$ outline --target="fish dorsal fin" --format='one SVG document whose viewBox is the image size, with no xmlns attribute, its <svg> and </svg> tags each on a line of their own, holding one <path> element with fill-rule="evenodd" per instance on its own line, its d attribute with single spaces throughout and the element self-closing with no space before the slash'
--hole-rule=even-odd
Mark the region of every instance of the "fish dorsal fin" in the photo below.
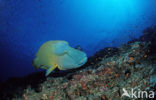
<svg viewBox="0 0 156 100">
<path fill-rule="evenodd" d="M 60 66 L 56 67 L 60 70 L 65 70 Z"/>
</svg>

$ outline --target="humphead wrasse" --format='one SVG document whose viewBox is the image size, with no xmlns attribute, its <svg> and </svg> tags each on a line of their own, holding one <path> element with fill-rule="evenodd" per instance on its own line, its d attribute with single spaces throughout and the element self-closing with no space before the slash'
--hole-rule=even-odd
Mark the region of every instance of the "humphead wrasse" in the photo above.
<svg viewBox="0 0 156 100">
<path fill-rule="evenodd" d="M 87 62 L 87 57 L 85 53 L 81 51 L 76 49 L 69 46 L 68 42 L 64 41 L 49 41 L 45 43 L 41 46 L 36 55 L 36 57 L 33 61 L 33 64 L 35 68 L 38 68 L 47 69 L 46 74 L 47 77 L 55 68 L 57 68 L 61 70 L 65 70 L 70 69 L 77 68 L 81 66 Z"/>
</svg>

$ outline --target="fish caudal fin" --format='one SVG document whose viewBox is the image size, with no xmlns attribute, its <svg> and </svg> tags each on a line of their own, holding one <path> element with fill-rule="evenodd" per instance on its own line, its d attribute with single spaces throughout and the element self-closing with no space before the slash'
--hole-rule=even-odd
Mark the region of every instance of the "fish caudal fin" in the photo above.
<svg viewBox="0 0 156 100">
<path fill-rule="evenodd" d="M 52 68 L 51 66 L 48 70 L 47 68 L 46 75 L 47 77 L 55 68 L 53 65 Z"/>
</svg>

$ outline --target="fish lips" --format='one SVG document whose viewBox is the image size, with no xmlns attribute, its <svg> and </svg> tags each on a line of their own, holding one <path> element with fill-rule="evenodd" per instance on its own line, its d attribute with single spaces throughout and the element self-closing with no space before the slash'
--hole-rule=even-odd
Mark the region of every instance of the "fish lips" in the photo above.
<svg viewBox="0 0 156 100">
<path fill-rule="evenodd" d="M 87 61 L 87 57 L 86 57 L 82 59 L 78 65 L 80 66 L 84 65 Z"/>
</svg>

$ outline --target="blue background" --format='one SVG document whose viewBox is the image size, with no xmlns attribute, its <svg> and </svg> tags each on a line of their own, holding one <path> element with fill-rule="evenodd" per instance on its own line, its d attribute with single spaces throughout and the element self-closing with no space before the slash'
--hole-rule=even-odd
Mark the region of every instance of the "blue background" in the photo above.
<svg viewBox="0 0 156 100">
<path fill-rule="evenodd" d="M 19 76 L 23 76 L 36 71 L 32 66 L 32 61 L 37 51 L 42 44 L 47 41 L 52 40 L 66 40 L 73 47 L 80 45 L 87 54 L 89 56 L 93 55 L 94 53 L 102 48 L 109 46 L 119 46 L 124 43 L 126 43 L 128 40 L 136 38 L 142 35 L 142 30 L 149 26 L 156 24 L 156 0 L 0 0 L 0 79 L 3 80 L 7 79 L 8 77 Z"/>
</svg>

